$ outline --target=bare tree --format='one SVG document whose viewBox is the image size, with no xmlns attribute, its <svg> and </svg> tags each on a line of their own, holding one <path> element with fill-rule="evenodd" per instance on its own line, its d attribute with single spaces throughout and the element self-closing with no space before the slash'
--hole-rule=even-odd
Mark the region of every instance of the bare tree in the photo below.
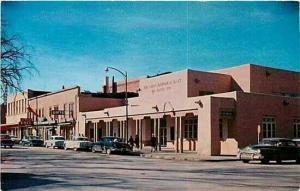
<svg viewBox="0 0 300 191">
<path fill-rule="evenodd" d="M 8 90 L 15 92 L 22 92 L 21 83 L 26 73 L 31 76 L 36 69 L 30 60 L 30 55 L 26 52 L 25 47 L 18 42 L 19 39 L 17 35 L 13 35 L 10 37 L 8 37 L 4 34 L 2 34 L 1 39 L 1 96 L 5 103 Z"/>
</svg>

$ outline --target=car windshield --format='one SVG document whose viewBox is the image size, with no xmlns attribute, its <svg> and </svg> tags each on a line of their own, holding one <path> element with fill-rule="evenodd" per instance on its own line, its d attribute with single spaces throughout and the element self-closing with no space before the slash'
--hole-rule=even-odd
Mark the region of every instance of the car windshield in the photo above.
<svg viewBox="0 0 300 191">
<path fill-rule="evenodd" d="M 41 138 L 37 136 L 33 136 L 29 137 L 29 138 L 34 140 L 39 139 Z"/>
<path fill-rule="evenodd" d="M 64 138 L 62 137 L 55 137 L 54 140 L 64 140 Z"/>
<path fill-rule="evenodd" d="M 88 139 L 84 137 L 79 137 L 75 140 L 80 141 L 88 141 Z"/>
<path fill-rule="evenodd" d="M 277 144 L 279 142 L 276 140 L 263 140 L 259 143 L 261 144 L 268 145 L 272 145 L 273 146 Z"/>
<path fill-rule="evenodd" d="M 115 137 L 111 137 L 107 138 L 107 141 L 110 142 L 121 142 L 123 141 L 119 138 Z"/>
<path fill-rule="evenodd" d="M 10 139 L 10 136 L 8 135 L 1 135 L 1 139 Z"/>
</svg>

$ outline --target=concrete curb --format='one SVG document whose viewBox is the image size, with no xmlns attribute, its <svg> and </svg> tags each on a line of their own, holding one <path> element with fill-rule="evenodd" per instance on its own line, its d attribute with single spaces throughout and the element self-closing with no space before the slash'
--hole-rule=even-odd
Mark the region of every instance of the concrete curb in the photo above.
<svg viewBox="0 0 300 191">
<path fill-rule="evenodd" d="M 233 157 L 231 158 L 226 158 L 222 157 L 218 158 L 205 158 L 193 157 L 175 156 L 164 156 L 160 155 L 146 154 L 142 154 L 139 156 L 146 158 L 160 159 L 169 160 L 186 161 L 194 161 L 198 162 L 202 161 L 213 162 L 224 162 L 235 161 L 239 161 L 239 159 Z"/>
</svg>

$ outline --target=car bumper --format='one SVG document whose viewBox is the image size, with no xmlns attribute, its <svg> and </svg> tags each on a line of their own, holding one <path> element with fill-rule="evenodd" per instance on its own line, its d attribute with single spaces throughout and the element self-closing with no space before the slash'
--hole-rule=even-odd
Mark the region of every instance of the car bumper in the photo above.
<svg viewBox="0 0 300 191">
<path fill-rule="evenodd" d="M 264 159 L 264 156 L 259 153 L 240 153 L 239 155 L 239 159 L 242 160 L 260 160 Z"/>
</svg>

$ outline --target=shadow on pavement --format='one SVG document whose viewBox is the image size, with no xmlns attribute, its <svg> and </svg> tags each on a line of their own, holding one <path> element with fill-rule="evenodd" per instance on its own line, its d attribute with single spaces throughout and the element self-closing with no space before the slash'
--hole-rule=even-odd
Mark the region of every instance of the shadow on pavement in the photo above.
<svg viewBox="0 0 300 191">
<path fill-rule="evenodd" d="M 1 186 L 2 190 L 4 190 L 23 189 L 30 187 L 37 186 L 46 185 L 50 184 L 59 183 L 59 181 L 50 180 L 41 176 L 36 175 L 27 173 L 2 173 L 1 176 Z"/>
</svg>

